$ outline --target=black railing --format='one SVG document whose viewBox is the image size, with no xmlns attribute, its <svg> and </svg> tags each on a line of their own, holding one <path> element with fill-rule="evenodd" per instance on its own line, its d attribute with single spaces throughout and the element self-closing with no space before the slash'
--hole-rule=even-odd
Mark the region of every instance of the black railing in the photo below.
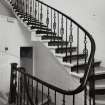
<svg viewBox="0 0 105 105">
<path fill-rule="evenodd" d="M 25 68 L 21 67 L 17 67 L 17 64 L 16 63 L 12 63 L 11 66 L 11 80 L 10 85 L 9 102 L 10 104 L 15 103 L 17 105 L 25 105 L 23 104 L 27 105 L 32 104 L 30 105 L 35 105 L 47 103 L 49 105 L 52 103 L 56 105 L 57 103 L 58 105 L 61 100 L 62 100 L 62 104 L 64 105 L 69 104 L 69 101 L 67 101 L 68 97 L 72 95 L 73 95 L 73 99 L 72 104 L 75 105 L 75 95 L 81 92 L 82 92 L 82 91 L 85 87 L 82 86 L 85 84 L 81 84 L 81 86 L 80 86 L 75 90 L 65 90 L 48 83 L 42 80 L 41 80 L 38 78 L 27 73 L 26 72 Z M 46 102 L 44 101 L 46 98 Z M 71 99 L 70 102 L 71 104 Z"/>
<path fill-rule="evenodd" d="M 77 56 L 76 60 L 75 65 L 77 65 L 76 70 L 77 74 L 79 72 L 79 68 L 78 66 L 80 63 L 81 57 L 78 55 L 81 54 L 81 53 L 85 55 L 84 59 L 84 63 L 88 63 L 89 59 L 89 55 L 91 54 L 91 44 L 95 47 L 94 41 L 92 37 L 84 28 L 71 18 L 66 15 L 65 14 L 50 6 L 46 4 L 41 1 L 37 0 L 11 0 L 11 2 L 15 9 L 15 12 L 19 12 L 16 14 L 20 15 L 21 18 L 24 18 L 23 21 L 27 21 L 28 26 L 29 25 L 33 25 L 31 27 L 31 29 L 35 28 L 41 31 L 47 31 L 45 32 L 48 36 L 50 32 L 50 34 L 52 37 L 52 38 L 49 43 L 49 45 L 55 45 L 57 44 L 58 48 L 65 48 L 66 53 L 65 54 L 66 57 L 69 57 L 69 61 L 71 64 L 74 60 L 72 58 L 73 54 L 72 47 L 77 47 L 77 51 L 75 55 L 77 55 Z M 58 38 L 58 39 L 55 37 L 60 37 L 63 39 Z M 43 24 L 47 26 L 45 28 L 43 25 Z M 68 48 L 69 46 L 69 50 L 68 52 Z M 56 44 L 54 44 L 55 42 Z M 67 63 L 67 60 L 66 61 Z"/>
<path fill-rule="evenodd" d="M 84 70 L 84 75 L 80 85 L 75 89 L 73 90 L 67 91 L 54 86 L 36 78 L 26 73 L 20 72 L 24 75 L 28 78 L 28 77 L 37 82 L 36 89 L 37 90 L 39 82 L 42 86 L 42 89 L 44 85 L 45 86 L 48 88 L 48 98 L 50 94 L 50 90 L 56 91 L 55 92 L 55 97 L 57 92 L 58 93 L 62 94 L 63 100 L 63 104 L 65 104 L 65 96 L 68 95 L 73 95 L 73 103 L 75 102 L 74 97 L 75 99 L 75 94 L 77 94 L 84 90 L 85 88 L 85 93 L 86 95 L 87 93 L 87 91 L 86 86 L 88 78 L 91 73 L 91 69 L 92 65 L 94 65 L 93 63 L 95 51 L 95 44 L 94 40 L 90 34 L 89 32 L 88 32 L 80 25 L 74 20 L 70 17 L 56 9 L 50 6 L 39 0 L 11 0 L 10 2 L 12 5 L 15 12 L 21 19 L 22 17 L 24 22 L 25 20 L 27 23 L 27 25 L 31 25 L 31 29 L 37 29 L 36 32 L 37 34 L 43 32 L 41 33 L 46 33 L 47 36 L 51 36 L 52 37 L 48 43 L 50 46 L 53 45 L 57 45 L 57 48 L 63 49 L 64 47 L 65 51 L 65 57 L 70 59 L 64 61 L 71 63 L 75 63 L 73 64 L 76 65 L 75 71 L 78 73 L 80 68 L 79 67 L 81 61 L 84 63 L 85 67 L 83 68 Z M 76 54 L 73 53 L 72 47 L 73 47 L 76 46 Z M 84 59 L 79 56 L 81 53 L 85 56 Z M 76 55 L 75 62 L 74 61 L 73 56 Z M 36 103 L 38 103 L 38 99 L 36 96 Z M 35 104 L 34 103 L 31 98 L 30 100 L 32 101 L 31 104 Z M 56 101 L 56 96 L 55 98 L 55 103 Z M 29 83 L 30 85 L 30 81 L 29 79 Z M 84 102 L 86 103 L 86 99 Z M 84 60 L 81 60 L 82 58 Z M 85 98 L 86 98 L 86 96 L 85 94 Z M 59 38 L 60 37 L 62 38 Z M 72 71 L 72 68 L 71 69 Z M 36 92 L 37 94 L 37 91 Z"/>
</svg>

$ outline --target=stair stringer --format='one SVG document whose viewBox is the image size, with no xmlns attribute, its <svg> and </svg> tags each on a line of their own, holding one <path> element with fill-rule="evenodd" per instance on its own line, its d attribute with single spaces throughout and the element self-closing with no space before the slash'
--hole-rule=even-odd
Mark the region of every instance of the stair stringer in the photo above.
<svg viewBox="0 0 105 105">
<path fill-rule="evenodd" d="M 35 51 L 36 55 L 37 64 L 36 68 L 37 67 L 36 73 L 39 78 L 45 81 L 58 87 L 62 87 L 60 88 L 68 90 L 76 88 L 79 84 L 79 79 L 78 79 L 73 76 L 72 76 L 66 72 L 66 69 L 64 67 L 56 58 L 50 51 L 47 47 L 44 46 L 42 42 L 36 41 L 35 43 L 36 47 L 35 47 L 36 49 L 36 53 Z M 84 94 L 83 92 L 81 93 L 76 96 L 76 102 L 79 103 L 81 103 L 77 105 L 82 105 L 84 97 L 83 93 Z M 60 103 L 62 99 L 62 97 L 61 96 L 57 96 L 59 97 L 58 100 L 58 105 L 62 104 Z M 53 92 L 50 94 L 51 96 L 52 101 L 54 101 L 53 96 L 54 96 L 54 92 Z M 68 104 L 72 104 L 72 96 L 68 96 L 68 99 L 71 100 L 71 103 Z M 68 102 L 66 99 L 66 103 Z"/>
</svg>

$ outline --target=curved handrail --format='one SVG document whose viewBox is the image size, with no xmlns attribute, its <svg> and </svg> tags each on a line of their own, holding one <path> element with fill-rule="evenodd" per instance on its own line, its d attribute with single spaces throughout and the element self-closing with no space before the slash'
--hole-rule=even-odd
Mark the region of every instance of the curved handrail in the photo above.
<svg viewBox="0 0 105 105">
<path fill-rule="evenodd" d="M 64 13 L 56 9 L 51 6 L 50 6 L 47 4 L 39 0 L 35 0 L 37 1 L 44 5 L 48 7 L 61 14 L 70 20 L 75 24 L 87 34 L 91 35 L 90 34 L 84 27 L 83 27 L 73 19 L 72 18 L 68 16 Z"/>
<path fill-rule="evenodd" d="M 64 90 L 48 83 L 37 78 L 38 77 L 33 77 L 33 76 L 25 72 L 19 71 L 22 73 L 23 73 L 28 76 L 34 80 L 38 81 L 39 82 L 47 87 L 49 87 L 51 89 L 55 90 L 60 93 L 67 95 L 72 95 L 77 94 L 84 90 L 86 86 L 89 75 L 91 71 L 91 67 L 94 59 L 95 51 L 96 47 L 95 42 L 93 38 L 90 33 L 86 30 L 79 24 L 74 20 L 73 19 L 62 12 L 50 6 L 39 0 L 35 0 L 38 2 L 46 6 L 59 13 L 60 14 L 61 14 L 72 22 L 80 28 L 78 29 L 82 29 L 81 30 L 86 33 L 85 34 L 89 39 L 91 44 L 91 48 L 90 55 L 88 61 L 88 66 L 86 68 L 83 78 L 81 83 L 76 89 L 72 90 Z M 28 85 L 27 84 L 27 82 L 25 77 L 25 85 Z M 28 96 L 29 96 L 28 90 L 27 86 L 26 86 L 27 90 Z M 31 98 L 30 101 L 32 101 Z"/>
<path fill-rule="evenodd" d="M 39 0 L 35 0 L 42 4 L 48 7 L 61 14 L 70 20 L 75 24 L 83 31 L 85 32 L 91 43 L 91 50 L 88 62 L 88 65 L 85 71 L 83 78 L 84 78 L 80 85 L 81 86 L 79 86 L 74 90 L 69 91 L 65 91 L 65 94 L 70 95 L 76 94 L 80 92 L 85 88 L 89 75 L 91 71 L 90 69 L 92 65 L 92 63 L 94 59 L 95 52 L 96 48 L 95 42 L 91 34 L 86 30 L 79 24 L 74 20 L 73 19 L 62 12 L 54 8 Z"/>
</svg>

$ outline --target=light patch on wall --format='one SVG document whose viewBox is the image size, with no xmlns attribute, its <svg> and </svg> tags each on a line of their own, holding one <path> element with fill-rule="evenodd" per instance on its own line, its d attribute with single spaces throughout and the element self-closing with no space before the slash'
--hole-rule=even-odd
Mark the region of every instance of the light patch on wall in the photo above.
<svg viewBox="0 0 105 105">
<path fill-rule="evenodd" d="M 7 17 L 7 22 L 12 23 L 16 22 L 14 21 L 16 20 L 10 17 Z"/>
</svg>

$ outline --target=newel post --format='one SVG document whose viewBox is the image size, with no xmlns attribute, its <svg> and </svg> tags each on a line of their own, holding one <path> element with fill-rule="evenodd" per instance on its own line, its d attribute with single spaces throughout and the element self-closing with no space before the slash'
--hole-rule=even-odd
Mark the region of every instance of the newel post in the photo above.
<svg viewBox="0 0 105 105">
<path fill-rule="evenodd" d="M 9 104 L 15 103 L 16 101 L 16 91 L 17 77 L 17 70 L 16 72 L 17 67 L 17 63 L 11 63 L 11 69 L 10 82 L 10 87 L 9 96 L 8 100 Z"/>
</svg>

